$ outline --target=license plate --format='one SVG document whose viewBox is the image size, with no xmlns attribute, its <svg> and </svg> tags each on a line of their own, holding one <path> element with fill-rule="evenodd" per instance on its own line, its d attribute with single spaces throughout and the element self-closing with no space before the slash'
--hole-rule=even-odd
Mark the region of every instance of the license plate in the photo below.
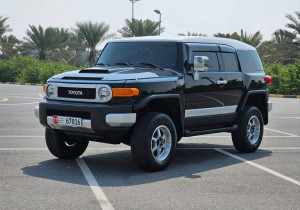
<svg viewBox="0 0 300 210">
<path fill-rule="evenodd" d="M 70 117 L 62 116 L 58 116 L 54 115 L 53 118 L 53 123 L 55 124 L 69 126 L 77 127 L 81 127 L 82 125 L 82 119 L 80 118 Z"/>
</svg>

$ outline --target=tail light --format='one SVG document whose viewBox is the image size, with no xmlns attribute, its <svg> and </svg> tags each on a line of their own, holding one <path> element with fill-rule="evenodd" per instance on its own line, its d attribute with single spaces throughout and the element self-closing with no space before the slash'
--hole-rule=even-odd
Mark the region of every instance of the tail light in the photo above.
<svg viewBox="0 0 300 210">
<path fill-rule="evenodd" d="M 265 75 L 265 81 L 267 85 L 271 84 L 272 82 L 272 77 L 268 75 Z"/>
</svg>

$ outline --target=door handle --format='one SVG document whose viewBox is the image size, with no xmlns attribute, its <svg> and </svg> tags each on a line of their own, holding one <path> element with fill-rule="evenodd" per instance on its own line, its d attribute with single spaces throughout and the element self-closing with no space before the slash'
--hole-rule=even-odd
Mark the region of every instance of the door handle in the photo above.
<svg viewBox="0 0 300 210">
<path fill-rule="evenodd" d="M 219 85 L 223 85 L 227 84 L 227 80 L 218 80 L 217 83 Z"/>
</svg>

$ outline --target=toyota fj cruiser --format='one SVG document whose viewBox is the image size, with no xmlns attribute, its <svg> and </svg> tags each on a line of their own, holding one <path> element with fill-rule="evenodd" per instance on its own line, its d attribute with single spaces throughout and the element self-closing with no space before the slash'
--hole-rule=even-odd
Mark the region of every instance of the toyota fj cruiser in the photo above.
<svg viewBox="0 0 300 210">
<path fill-rule="evenodd" d="M 271 77 L 266 75 L 255 48 L 239 41 L 221 38 L 193 37 L 141 37 L 115 40 L 109 42 L 105 47 L 100 55 L 95 67 L 65 73 L 54 76 L 47 81 L 45 99 L 36 107 L 35 112 L 41 123 L 46 129 L 45 135 L 47 147 L 53 155 L 59 158 L 68 159 L 76 158 L 83 154 L 88 145 L 89 141 L 94 141 L 115 144 L 123 143 L 131 146 L 132 156 L 139 167 L 145 170 L 152 171 L 162 170 L 168 166 L 174 154 L 177 142 L 183 137 L 222 132 L 231 132 L 234 147 L 241 152 L 255 152 L 262 141 L 264 125 L 268 124 L 268 112 L 272 109 L 266 84 L 271 83 Z"/>
</svg>

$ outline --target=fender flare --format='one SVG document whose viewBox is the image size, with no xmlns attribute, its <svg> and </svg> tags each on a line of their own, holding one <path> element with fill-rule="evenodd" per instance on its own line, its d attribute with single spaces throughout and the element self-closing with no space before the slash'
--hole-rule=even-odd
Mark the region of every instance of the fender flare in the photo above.
<svg viewBox="0 0 300 210">
<path fill-rule="evenodd" d="M 133 112 L 137 111 L 143 108 L 144 107 L 152 101 L 156 99 L 178 99 L 180 109 L 179 112 L 180 110 L 181 127 L 183 133 L 184 129 L 184 115 L 183 117 L 184 111 L 183 112 L 184 107 L 182 105 L 182 98 L 180 94 L 156 94 L 154 95 L 149 95 L 145 97 L 133 105 Z"/>
<path fill-rule="evenodd" d="M 269 91 L 267 90 L 251 90 L 246 93 L 245 94 L 242 98 L 240 104 L 237 109 L 238 112 L 243 111 L 243 110 L 250 95 L 257 94 L 265 94 L 266 98 L 266 108 L 268 105 Z"/>
</svg>

